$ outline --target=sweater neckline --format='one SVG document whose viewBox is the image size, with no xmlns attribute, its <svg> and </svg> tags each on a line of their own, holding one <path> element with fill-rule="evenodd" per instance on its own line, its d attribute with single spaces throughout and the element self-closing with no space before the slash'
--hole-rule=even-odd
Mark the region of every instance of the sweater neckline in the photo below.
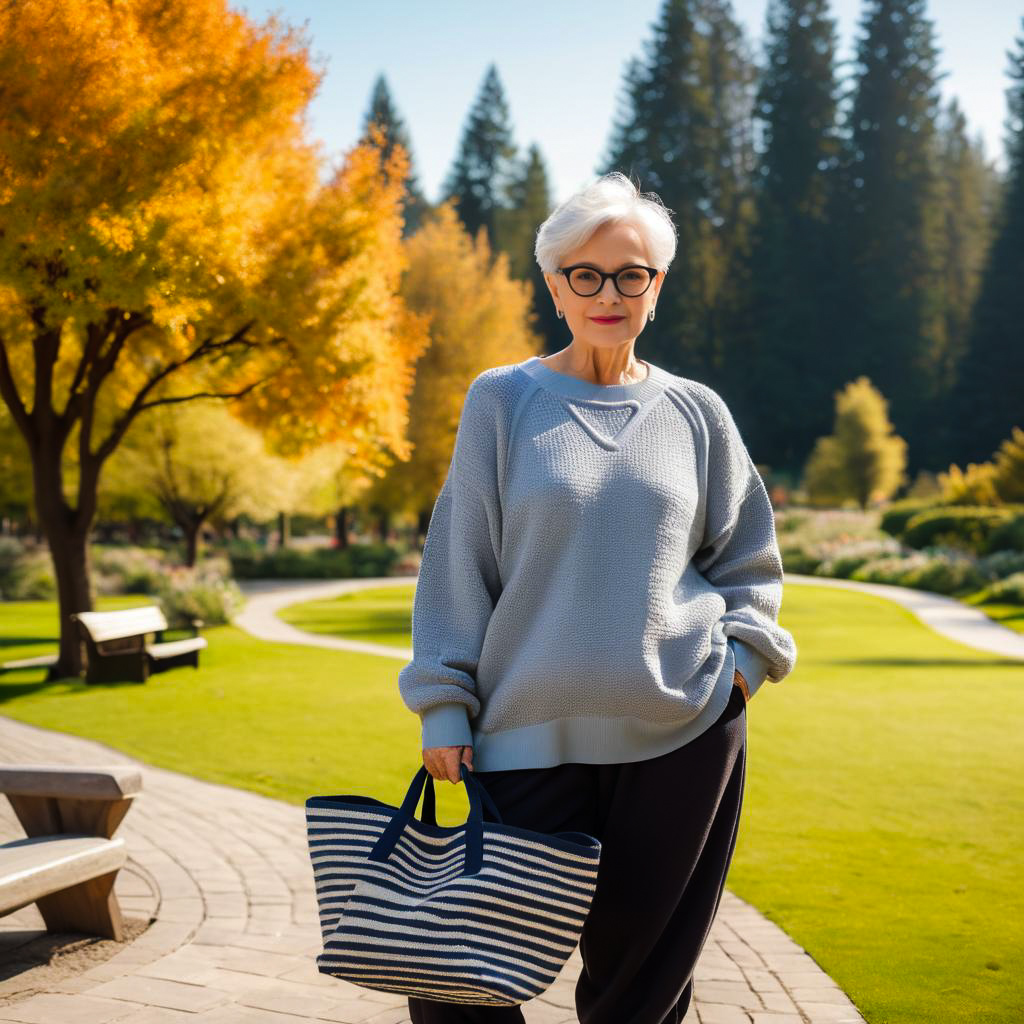
<svg viewBox="0 0 1024 1024">
<path fill-rule="evenodd" d="M 521 361 L 517 366 L 551 391 L 569 397 L 604 401 L 633 400 L 644 402 L 660 394 L 668 382 L 668 375 L 663 369 L 646 360 L 642 360 L 648 367 L 648 375 L 642 381 L 617 385 L 603 385 L 587 381 L 555 370 L 541 361 L 539 356 L 535 355 Z"/>
</svg>

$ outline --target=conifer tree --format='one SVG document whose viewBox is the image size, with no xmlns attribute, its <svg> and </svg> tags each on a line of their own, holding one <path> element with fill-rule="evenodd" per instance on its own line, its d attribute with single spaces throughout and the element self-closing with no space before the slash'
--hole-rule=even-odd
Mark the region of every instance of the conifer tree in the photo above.
<svg viewBox="0 0 1024 1024">
<path fill-rule="evenodd" d="M 466 230 L 474 237 L 481 226 L 486 230 L 489 244 L 494 247 L 496 239 L 496 211 L 508 204 L 508 191 L 515 173 L 517 148 L 514 142 L 508 105 L 496 67 L 492 64 L 488 68 L 479 94 L 471 109 L 454 164 L 442 188 L 441 202 L 454 200 L 456 211 Z"/>
<path fill-rule="evenodd" d="M 957 365 L 965 349 L 971 311 L 976 298 L 985 254 L 991 241 L 991 225 L 986 215 L 986 198 L 992 188 L 992 176 L 986 165 L 981 139 L 973 142 L 968 138 L 966 117 L 954 97 L 946 107 L 940 127 L 939 168 L 942 180 L 942 229 L 943 245 L 940 251 L 942 282 L 943 315 L 939 371 L 940 393 L 946 395 L 953 385 Z"/>
<path fill-rule="evenodd" d="M 896 424 L 914 449 L 924 430 L 924 418 L 937 393 L 940 362 L 936 357 L 941 316 L 941 277 L 936 271 L 935 247 L 942 221 L 935 156 L 938 107 L 936 60 L 931 23 L 925 16 L 925 0 L 867 0 L 861 24 L 852 101 L 846 120 L 832 234 L 837 243 L 833 264 L 844 286 L 833 311 L 836 359 L 849 377 L 865 373 L 890 400 Z"/>
<path fill-rule="evenodd" d="M 1005 187 L 995 224 L 995 236 L 987 256 L 978 297 L 973 310 L 966 351 L 960 363 L 955 390 L 950 406 L 948 438 L 952 456 L 964 462 L 984 458 L 1016 427 L 1024 427 L 1024 37 L 1017 38 L 1017 51 L 1009 53 L 1011 85 L 1007 91 L 1008 108 L 1005 142 L 1008 166 Z"/>
<path fill-rule="evenodd" d="M 741 315 L 731 329 L 733 380 L 730 392 L 742 400 L 740 409 L 756 419 L 756 430 L 751 429 L 752 454 L 775 467 L 797 471 L 817 437 L 827 430 L 832 417 L 832 395 L 843 381 L 837 374 L 832 335 L 832 297 L 838 281 L 827 257 L 830 226 L 827 219 L 829 171 L 837 156 L 836 130 L 835 21 L 827 16 L 827 0 L 773 0 L 768 9 L 764 65 L 754 110 L 761 127 L 761 153 L 755 181 L 755 217 L 749 258 L 743 277 L 745 293 Z"/>
<path fill-rule="evenodd" d="M 637 181 L 642 191 L 654 190 L 673 214 L 678 234 L 678 251 L 658 304 L 657 319 L 644 328 L 644 354 L 671 371 L 702 379 L 712 385 L 721 383 L 723 360 L 721 318 L 729 303 L 728 273 L 733 262 L 730 250 L 743 230 L 739 219 L 749 175 L 749 94 L 752 71 L 741 46 L 741 34 L 725 0 L 664 0 L 645 59 L 632 59 L 627 66 L 621 101 L 600 173 L 618 170 Z"/>
<path fill-rule="evenodd" d="M 512 182 L 508 197 L 509 207 L 497 211 L 496 228 L 497 248 L 508 255 L 511 276 L 531 283 L 534 297 L 532 306 L 536 319 L 536 329 L 544 340 L 544 350 L 552 351 L 568 343 L 563 321 L 557 318 L 551 297 L 535 257 L 534 250 L 537 229 L 551 212 L 552 204 L 547 171 L 539 146 L 532 144 L 519 172 Z"/>
<path fill-rule="evenodd" d="M 378 124 L 384 141 L 382 145 L 382 165 L 390 163 L 392 152 L 397 144 L 406 151 L 409 169 L 405 177 L 405 189 L 403 237 L 407 237 L 417 230 L 430 206 L 420 186 L 412 152 L 412 148 L 407 129 L 394 104 L 384 75 L 379 75 L 374 83 L 369 108 L 364 118 L 360 143 L 369 141 L 371 124 Z"/>
</svg>

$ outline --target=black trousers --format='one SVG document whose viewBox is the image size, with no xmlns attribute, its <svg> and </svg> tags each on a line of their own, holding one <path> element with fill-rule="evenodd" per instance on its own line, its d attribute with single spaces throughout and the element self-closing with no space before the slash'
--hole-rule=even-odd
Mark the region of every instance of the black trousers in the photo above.
<svg viewBox="0 0 1024 1024">
<path fill-rule="evenodd" d="M 579 941 L 583 965 L 574 994 L 580 1024 L 681 1024 L 693 995 L 693 971 L 715 918 L 736 842 L 745 780 L 746 714 L 743 692 L 735 684 L 727 708 L 715 723 L 693 741 L 656 758 L 618 764 L 565 763 L 547 768 L 476 772 L 507 824 L 548 833 L 570 830 L 584 831 L 602 840 L 602 849 L 595 895 Z M 521 1007 L 474 1006 L 409 997 L 411 1024 L 525 1024 Z"/>
</svg>

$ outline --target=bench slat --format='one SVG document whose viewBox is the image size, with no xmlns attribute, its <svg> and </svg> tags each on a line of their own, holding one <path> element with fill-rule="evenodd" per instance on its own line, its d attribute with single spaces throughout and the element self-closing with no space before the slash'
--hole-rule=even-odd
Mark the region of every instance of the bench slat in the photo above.
<svg viewBox="0 0 1024 1024">
<path fill-rule="evenodd" d="M 161 608 L 155 605 L 107 612 L 78 612 L 75 617 L 88 631 L 95 642 L 100 642 L 165 630 L 169 627 Z"/>
<path fill-rule="evenodd" d="M 0 765 L 0 792 L 25 796 L 105 800 L 112 801 L 139 793 L 142 788 L 142 774 L 139 768 L 131 765 L 102 767 L 84 767 L 23 763 L 13 765 Z"/>
<path fill-rule="evenodd" d="M 107 839 L 90 836 L 61 835 L 21 839 L 0 845 L 0 914 L 11 913 L 46 896 L 121 868 L 127 859 L 127 848 L 123 837 Z"/>
<path fill-rule="evenodd" d="M 149 655 L 156 659 L 172 657 L 195 650 L 205 649 L 208 645 L 206 639 L 202 637 L 192 637 L 178 640 L 146 645 L 146 650 Z"/>
</svg>

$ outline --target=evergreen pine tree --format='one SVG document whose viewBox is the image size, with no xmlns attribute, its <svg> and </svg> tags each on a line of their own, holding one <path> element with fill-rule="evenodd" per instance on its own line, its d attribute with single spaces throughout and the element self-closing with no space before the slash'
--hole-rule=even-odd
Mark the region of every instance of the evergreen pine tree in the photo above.
<svg viewBox="0 0 1024 1024">
<path fill-rule="evenodd" d="M 983 262 L 991 241 L 991 221 L 986 210 L 988 197 L 998 179 L 986 164 L 981 140 L 971 141 L 967 136 L 965 116 L 954 97 L 943 111 L 938 142 L 938 168 L 940 177 L 942 210 L 941 233 L 936 249 L 942 285 L 941 292 L 942 307 L 936 347 L 937 395 L 932 405 L 929 428 L 920 442 L 919 458 L 925 465 L 942 466 L 949 462 L 945 428 L 949 420 L 948 400 L 955 384 L 957 368 L 965 352 L 972 308 L 977 296 Z"/>
<path fill-rule="evenodd" d="M 409 168 L 405 181 L 406 197 L 404 207 L 403 237 L 407 237 L 418 229 L 430 206 L 421 189 L 415 169 L 411 145 L 406 127 L 396 109 L 384 76 L 379 74 L 374 84 L 369 107 L 363 121 L 360 143 L 369 141 L 371 124 L 377 124 L 382 132 L 385 141 L 382 147 L 382 165 L 387 163 L 396 144 L 401 146 L 408 154 Z"/>
<path fill-rule="evenodd" d="M 1024 429 L 1024 37 L 1016 39 L 1017 51 L 1009 52 L 1011 85 L 1007 91 L 1008 108 L 1005 143 L 1008 167 L 1005 186 L 995 225 L 995 237 L 987 255 L 978 297 L 973 310 L 965 355 L 961 360 L 948 420 L 950 456 L 963 463 L 985 459 L 1017 427 Z"/>
<path fill-rule="evenodd" d="M 507 206 L 509 189 L 517 171 L 516 160 L 517 149 L 514 143 L 508 105 L 496 68 L 492 63 L 487 71 L 479 94 L 471 109 L 455 161 L 442 188 L 441 202 L 454 199 L 456 211 L 465 229 L 474 237 L 481 227 L 485 228 L 492 250 L 496 242 L 496 210 Z"/>
<path fill-rule="evenodd" d="M 827 13 L 827 0 L 773 0 L 768 9 L 764 65 L 756 100 L 755 114 L 761 127 L 761 153 L 755 181 L 755 216 L 749 261 L 743 269 L 744 299 L 741 315 L 730 332 L 736 378 L 732 391 L 757 420 L 750 434 L 754 458 L 793 473 L 798 472 L 817 437 L 827 432 L 832 416 L 833 394 L 844 382 L 837 371 L 832 332 L 832 301 L 837 282 L 827 256 L 830 226 L 827 220 L 829 172 L 839 150 L 835 130 L 838 85 L 835 74 L 835 24 Z"/>
<path fill-rule="evenodd" d="M 942 210 L 936 164 L 936 125 L 939 101 L 931 22 L 925 17 L 925 0 L 867 0 L 858 41 L 854 91 L 848 115 L 833 220 L 835 247 L 833 266 L 844 287 L 835 304 L 834 352 L 846 377 L 866 374 L 889 399 L 896 428 L 908 441 L 913 462 L 917 443 L 924 437 L 928 409 L 938 392 L 940 369 L 941 280 L 935 250 Z"/>
<path fill-rule="evenodd" d="M 508 253 L 511 276 L 532 282 L 534 297 L 532 308 L 536 316 L 535 328 L 542 338 L 544 351 L 554 351 L 568 343 L 564 322 L 557 318 L 551 297 L 535 257 L 534 250 L 537 229 L 551 212 L 552 203 L 547 171 L 539 147 L 534 143 L 529 149 L 519 173 L 513 180 L 508 193 L 508 207 L 497 211 L 496 221 L 497 249 Z"/>
<path fill-rule="evenodd" d="M 750 150 L 747 129 L 751 69 L 742 52 L 741 35 L 725 0 L 664 0 L 645 59 L 632 59 L 627 66 L 621 103 L 600 173 L 618 170 L 632 178 L 643 191 L 654 190 L 673 213 L 678 233 L 677 255 L 659 299 L 657 319 L 644 328 L 644 354 L 667 369 L 719 385 L 723 375 L 721 316 L 728 303 L 727 277 L 732 261 L 730 250 L 741 228 L 736 221 L 743 204 Z"/>
</svg>

